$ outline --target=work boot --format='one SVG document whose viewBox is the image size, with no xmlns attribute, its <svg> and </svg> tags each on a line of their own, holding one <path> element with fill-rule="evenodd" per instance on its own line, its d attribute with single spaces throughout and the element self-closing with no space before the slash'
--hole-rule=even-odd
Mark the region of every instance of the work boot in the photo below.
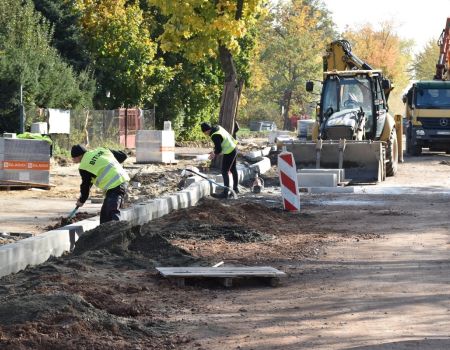
<svg viewBox="0 0 450 350">
<path fill-rule="evenodd" d="M 224 199 L 228 198 L 228 193 L 222 192 L 218 194 L 214 193 L 210 195 L 214 198 L 220 199 Z"/>
<path fill-rule="evenodd" d="M 238 188 L 233 188 L 233 191 L 237 194 L 241 193 L 240 192 Z"/>
</svg>

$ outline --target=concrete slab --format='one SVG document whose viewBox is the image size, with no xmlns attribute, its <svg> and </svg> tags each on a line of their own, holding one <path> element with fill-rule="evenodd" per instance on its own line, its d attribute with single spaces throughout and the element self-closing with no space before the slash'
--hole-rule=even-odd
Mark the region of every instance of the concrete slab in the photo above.
<svg viewBox="0 0 450 350">
<path fill-rule="evenodd" d="M 266 157 L 265 156 L 262 160 L 257 163 L 253 164 L 249 167 L 251 172 L 252 171 L 253 171 L 252 176 L 254 175 L 255 171 L 260 172 L 258 173 L 263 174 L 271 169 L 271 166 L 270 159 Z"/>
<path fill-rule="evenodd" d="M 450 190 L 444 190 L 439 188 L 431 187 L 418 187 L 394 186 L 386 186 L 382 187 L 374 186 L 347 186 L 343 187 L 340 186 L 336 187 L 311 187 L 307 188 L 307 192 L 313 194 L 329 193 L 356 194 L 374 194 L 397 195 L 405 195 L 426 194 L 434 194 L 439 196 L 450 197 Z"/>
<path fill-rule="evenodd" d="M 340 183 L 345 181 L 345 170 L 343 169 L 301 169 L 296 172 L 299 174 L 326 174 L 330 173 L 332 174 L 336 174 L 337 178 L 337 182 Z M 298 175 L 299 179 L 300 175 Z"/>
<path fill-rule="evenodd" d="M 36 265 L 44 262 L 52 256 L 60 256 L 64 252 L 70 250 L 71 242 L 75 242 L 78 237 L 85 232 L 99 226 L 99 217 L 81 221 L 61 228 L 57 230 L 50 231 L 13 243 L 0 246 L 0 277 L 20 271 L 30 265 Z"/>
<path fill-rule="evenodd" d="M 316 194 L 335 193 L 355 193 L 355 188 L 353 187 L 309 187 L 308 189 L 307 187 L 307 192 L 312 194 Z"/>
<path fill-rule="evenodd" d="M 337 187 L 337 175 L 332 173 L 304 173 L 299 175 L 298 176 L 298 186 L 302 188 L 307 187 Z"/>
</svg>

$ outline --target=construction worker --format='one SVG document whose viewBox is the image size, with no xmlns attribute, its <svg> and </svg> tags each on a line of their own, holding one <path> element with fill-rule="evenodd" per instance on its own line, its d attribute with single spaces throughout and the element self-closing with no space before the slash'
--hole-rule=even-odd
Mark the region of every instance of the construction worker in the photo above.
<svg viewBox="0 0 450 350">
<path fill-rule="evenodd" d="M 229 172 L 231 172 L 233 179 L 233 189 L 235 193 L 239 193 L 238 186 L 238 175 L 236 167 L 237 147 L 236 149 L 237 142 L 224 128 L 218 125 L 212 126 L 204 121 L 200 126 L 202 131 L 205 135 L 210 137 L 214 144 L 214 149 L 210 154 L 209 158 L 214 159 L 217 155 L 222 154 L 223 156 L 221 171 L 225 187 L 226 187 L 222 193 L 213 196 L 217 198 L 228 198 L 229 190 L 228 191 L 229 183 Z"/>
<path fill-rule="evenodd" d="M 71 154 L 74 163 L 79 163 L 79 172 L 82 179 L 80 187 L 80 196 L 75 205 L 81 208 L 89 196 L 90 189 L 93 183 L 99 188 L 106 192 L 100 215 L 100 224 L 110 221 L 120 221 L 120 207 L 122 206 L 130 178 L 126 172 L 120 164 L 124 162 L 127 156 L 124 152 L 112 150 L 104 148 L 97 148 L 89 152 L 83 145 L 77 144 L 72 147 Z"/>
</svg>

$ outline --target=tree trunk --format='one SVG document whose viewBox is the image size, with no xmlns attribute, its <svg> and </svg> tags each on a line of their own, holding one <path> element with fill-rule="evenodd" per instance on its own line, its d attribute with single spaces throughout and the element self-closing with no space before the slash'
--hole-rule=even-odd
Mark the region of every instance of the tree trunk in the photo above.
<svg viewBox="0 0 450 350">
<path fill-rule="evenodd" d="M 292 94 L 292 90 L 287 88 L 284 92 L 282 103 L 283 107 L 284 107 L 283 112 L 283 123 L 284 121 L 283 129 L 285 130 L 289 130 L 291 129 L 291 125 L 289 117 L 290 101 L 291 103 Z"/>
<path fill-rule="evenodd" d="M 239 100 L 242 87 L 242 82 L 239 82 L 231 52 L 224 46 L 220 45 L 219 48 L 220 62 L 225 76 L 224 87 L 222 95 L 219 116 L 219 124 L 231 134 L 233 133 L 236 114 L 237 114 Z M 211 162 L 211 166 L 215 168 L 221 168 L 222 156 L 218 156 Z"/>
<path fill-rule="evenodd" d="M 219 50 L 221 66 L 225 76 L 224 88 L 221 99 L 221 103 L 219 117 L 219 124 L 231 134 L 233 131 L 235 118 L 236 116 L 242 85 L 239 81 L 231 53 L 226 47 L 220 45 Z"/>
</svg>

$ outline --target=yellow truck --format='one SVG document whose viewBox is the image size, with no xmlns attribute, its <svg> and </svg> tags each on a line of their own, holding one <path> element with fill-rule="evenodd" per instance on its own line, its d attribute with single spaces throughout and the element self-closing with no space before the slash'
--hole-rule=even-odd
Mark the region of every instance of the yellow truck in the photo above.
<svg viewBox="0 0 450 350">
<path fill-rule="evenodd" d="M 415 82 L 403 97 L 403 101 L 405 104 L 405 117 L 407 122 L 406 133 L 406 150 L 409 155 L 414 156 L 420 156 L 423 148 L 427 148 L 431 151 L 444 151 L 450 154 L 450 47 L 450 18 L 447 18 L 446 25 L 438 41 L 440 52 L 436 67 L 436 73 L 433 80 L 424 80 Z"/>
</svg>

